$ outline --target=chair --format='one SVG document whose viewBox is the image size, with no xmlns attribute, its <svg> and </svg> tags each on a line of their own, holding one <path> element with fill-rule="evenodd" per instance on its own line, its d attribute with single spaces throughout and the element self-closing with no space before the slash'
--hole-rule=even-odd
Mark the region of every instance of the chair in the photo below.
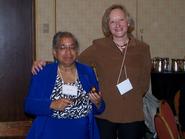
<svg viewBox="0 0 185 139">
<path fill-rule="evenodd" d="M 160 112 L 160 115 L 162 115 L 168 124 L 171 129 L 173 134 L 175 138 L 178 138 L 179 136 L 179 134 L 177 126 L 176 120 L 171 108 L 167 102 L 168 101 L 162 100 L 160 104 L 160 110 L 159 108 Z"/>
<path fill-rule="evenodd" d="M 0 138 L 4 138 L 19 139 L 24 139 L 26 136 L 30 127 L 31 127 L 32 121 L 14 121 L 10 122 L 0 122 Z"/>
<path fill-rule="evenodd" d="M 161 131 L 160 127 L 158 127 L 158 123 L 157 122 L 161 121 L 160 124 L 164 126 L 162 127 L 166 127 L 165 131 L 166 130 L 167 130 L 167 131 L 170 136 L 170 138 L 169 139 L 176 139 L 180 138 L 180 136 L 177 126 L 175 118 L 175 116 L 174 116 L 172 111 L 168 103 L 166 102 L 168 101 L 162 100 L 161 100 L 160 104 L 159 111 L 156 115 L 156 117 L 160 117 L 160 121 L 155 119 L 159 119 L 159 118 L 155 118 L 154 120 L 156 127 L 155 125 L 157 132 L 157 133 L 159 137 L 159 139 L 163 139 L 164 138 L 160 138 L 161 134 L 161 132 L 162 132 L 164 131 Z M 165 132 L 162 134 L 168 134 Z M 167 139 L 169 138 L 165 138 Z"/>
<path fill-rule="evenodd" d="M 154 116 L 154 121 L 157 134 L 158 138 L 161 139 L 175 139 L 172 132 L 164 118 L 158 113 Z"/>
<path fill-rule="evenodd" d="M 162 117 L 164 118 L 168 125 L 171 130 L 172 133 L 174 137 L 174 139 L 176 139 L 180 138 L 180 136 L 177 125 L 176 120 L 171 108 L 167 102 L 168 101 L 162 100 L 160 104 L 159 112 Z"/>
</svg>

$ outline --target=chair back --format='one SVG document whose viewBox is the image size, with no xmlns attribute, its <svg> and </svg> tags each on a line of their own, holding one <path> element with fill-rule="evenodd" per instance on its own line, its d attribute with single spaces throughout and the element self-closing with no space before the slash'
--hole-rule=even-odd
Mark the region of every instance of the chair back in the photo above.
<svg viewBox="0 0 185 139">
<path fill-rule="evenodd" d="M 160 104 L 159 112 L 161 116 L 162 117 L 163 117 L 170 129 L 173 135 L 174 139 L 178 139 L 180 137 L 176 122 L 175 117 L 172 111 L 172 110 L 167 102 L 168 101 L 162 100 Z"/>
<path fill-rule="evenodd" d="M 163 117 L 158 113 L 154 116 L 154 121 L 157 134 L 158 138 L 161 139 L 175 139 L 172 132 L 169 127 L 167 123 Z"/>
</svg>

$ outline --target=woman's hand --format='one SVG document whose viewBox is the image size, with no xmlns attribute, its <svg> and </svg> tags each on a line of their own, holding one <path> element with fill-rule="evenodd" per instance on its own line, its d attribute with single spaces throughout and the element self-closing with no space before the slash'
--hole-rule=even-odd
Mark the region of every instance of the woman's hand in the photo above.
<svg viewBox="0 0 185 139">
<path fill-rule="evenodd" d="M 60 99 L 52 101 L 52 104 L 51 102 L 50 108 L 55 110 L 64 111 L 64 109 L 68 106 L 74 102 L 68 99 L 63 98 L 61 99 Z"/>
<path fill-rule="evenodd" d="M 101 92 L 98 93 L 94 91 L 92 91 L 89 93 L 89 97 L 91 101 L 91 102 L 95 104 L 97 108 L 99 108 L 102 98 Z"/>
<path fill-rule="evenodd" d="M 43 68 L 46 64 L 47 63 L 43 60 L 36 60 L 38 61 L 34 61 L 34 63 L 33 63 L 31 71 L 33 75 L 36 75 L 39 71 L 43 69 Z"/>
</svg>

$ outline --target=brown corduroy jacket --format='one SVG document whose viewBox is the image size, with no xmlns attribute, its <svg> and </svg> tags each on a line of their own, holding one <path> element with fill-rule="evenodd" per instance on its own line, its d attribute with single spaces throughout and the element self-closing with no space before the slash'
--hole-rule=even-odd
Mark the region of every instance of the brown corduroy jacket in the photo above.
<svg viewBox="0 0 185 139">
<path fill-rule="evenodd" d="M 126 57 L 124 65 L 126 68 L 127 77 L 128 77 L 133 87 L 133 89 L 123 95 L 120 94 L 116 86 L 118 77 L 120 70 L 124 52 L 122 53 L 117 47 L 113 41 L 111 37 L 102 38 L 97 40 L 93 41 L 93 44 L 80 54 L 79 59 L 80 61 L 93 66 L 95 68 L 96 72 L 100 85 L 100 90 L 105 101 L 106 107 L 105 111 L 98 117 L 104 119 L 108 120 L 112 122 L 121 123 L 126 123 L 138 121 L 144 121 L 143 104 L 143 96 L 147 91 L 149 84 L 150 78 L 151 64 L 151 60 L 149 46 L 145 43 L 136 39 L 132 36 L 129 36 L 130 41 L 129 42 L 127 49 Z M 120 82 L 124 81 L 126 78 L 125 71 L 123 68 L 121 75 Z"/>
</svg>

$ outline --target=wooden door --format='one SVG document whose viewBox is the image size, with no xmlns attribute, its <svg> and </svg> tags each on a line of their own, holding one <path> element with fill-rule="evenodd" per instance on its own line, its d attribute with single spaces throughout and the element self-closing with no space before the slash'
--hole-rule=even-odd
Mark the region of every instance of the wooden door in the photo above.
<svg viewBox="0 0 185 139">
<path fill-rule="evenodd" d="M 33 59 L 34 51 L 34 10 L 34 0 L 0 0 L 0 121 L 15 121 L 26 120 L 27 118 L 24 113 L 23 108 L 24 98 L 27 93 L 29 83 L 31 75 L 30 72 Z"/>
</svg>

